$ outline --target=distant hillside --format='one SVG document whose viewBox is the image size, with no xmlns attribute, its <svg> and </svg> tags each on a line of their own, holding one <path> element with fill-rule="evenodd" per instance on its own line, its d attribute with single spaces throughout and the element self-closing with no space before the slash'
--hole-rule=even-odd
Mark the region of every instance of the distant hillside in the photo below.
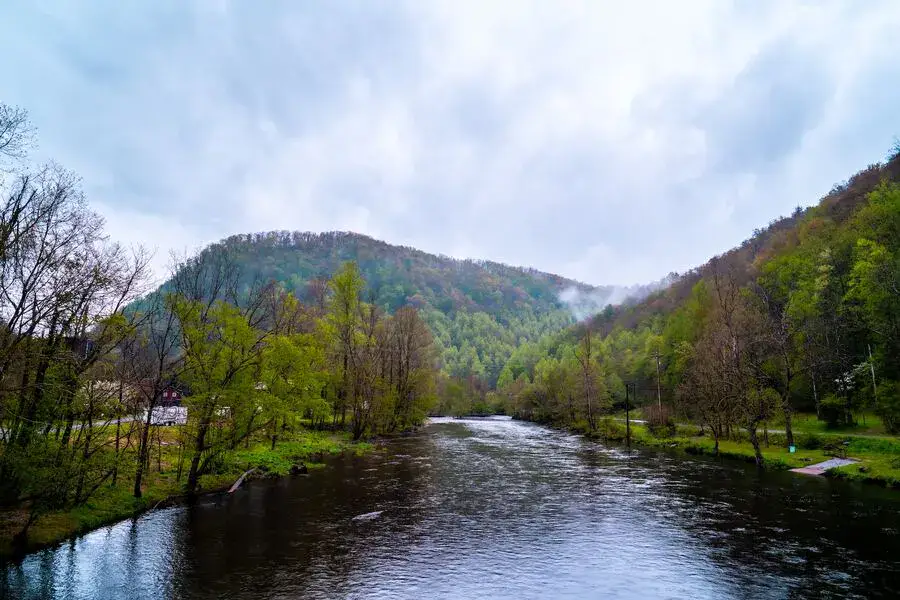
<svg viewBox="0 0 900 600">
<path fill-rule="evenodd" d="M 633 328 L 655 316 L 665 316 L 682 306 L 690 296 L 693 286 L 713 273 L 716 263 L 727 264 L 739 278 L 738 284 L 743 285 L 755 280 L 766 263 L 792 251 L 798 246 L 817 236 L 816 229 L 846 228 L 860 208 L 867 203 L 869 194 L 883 181 L 900 182 L 900 149 L 887 161 L 869 166 L 833 188 L 818 204 L 805 209 L 798 207 L 792 215 L 774 220 L 765 228 L 755 230 L 752 235 L 739 246 L 711 259 L 706 263 L 672 280 L 671 285 L 646 295 L 642 301 L 616 307 L 596 316 L 593 322 L 599 331 L 608 332 L 617 327 Z"/>
<path fill-rule="evenodd" d="M 564 307 L 558 296 L 563 289 L 574 287 L 587 292 L 610 291 L 614 288 L 598 288 L 548 273 L 488 261 L 462 260 L 431 254 L 412 248 L 394 245 L 352 232 L 335 232 L 319 233 L 277 231 L 232 236 L 209 248 L 226 248 L 237 255 L 248 276 L 260 276 L 282 282 L 302 298 L 310 280 L 329 277 L 344 261 L 356 261 L 368 284 L 369 300 L 391 311 L 411 303 L 421 308 L 435 308 L 446 314 L 464 310 L 472 312 L 485 311 L 499 316 L 525 309 L 544 314 Z"/>
<path fill-rule="evenodd" d="M 445 372 L 460 378 L 473 378 L 486 386 L 493 385 L 514 348 L 522 343 L 563 329 L 574 322 L 577 307 L 570 304 L 572 298 L 591 298 L 594 303 L 615 298 L 622 293 L 614 286 L 592 286 L 552 274 L 488 261 L 460 260 L 431 254 L 412 248 L 393 245 L 359 234 L 347 232 L 320 233 L 276 231 L 272 232 L 236 235 L 209 246 L 203 252 L 228 252 L 241 268 L 245 282 L 254 279 L 279 281 L 303 300 L 312 302 L 310 282 L 328 279 L 344 261 L 356 261 L 367 282 L 366 300 L 392 312 L 407 304 L 420 309 L 440 346 Z"/>
</svg>

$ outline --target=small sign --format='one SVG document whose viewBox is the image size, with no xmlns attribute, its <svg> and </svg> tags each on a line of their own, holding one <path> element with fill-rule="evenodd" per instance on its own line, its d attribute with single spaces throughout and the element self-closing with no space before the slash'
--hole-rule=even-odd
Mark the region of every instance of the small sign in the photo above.
<svg viewBox="0 0 900 600">
<path fill-rule="evenodd" d="M 795 453 L 796 449 L 797 448 L 793 445 L 790 445 L 789 448 L 789 453 Z"/>
</svg>

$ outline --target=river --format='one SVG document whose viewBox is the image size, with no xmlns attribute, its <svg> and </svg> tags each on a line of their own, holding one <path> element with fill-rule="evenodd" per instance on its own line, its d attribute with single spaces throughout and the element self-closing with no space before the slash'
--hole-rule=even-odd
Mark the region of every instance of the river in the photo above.
<svg viewBox="0 0 900 600">
<path fill-rule="evenodd" d="M 258 599 L 303 598 L 518 598 L 757 598 L 898 597 L 900 589 L 900 492 L 784 473 L 759 473 L 750 465 L 663 452 L 608 447 L 532 424 L 494 418 L 461 420 L 437 419 L 417 435 L 390 442 L 385 450 L 365 457 L 340 457 L 305 477 L 251 483 L 232 496 L 206 496 L 194 505 L 154 511 L 29 556 L 3 573 L 0 592 L 11 598 L 210 598 Z"/>
</svg>

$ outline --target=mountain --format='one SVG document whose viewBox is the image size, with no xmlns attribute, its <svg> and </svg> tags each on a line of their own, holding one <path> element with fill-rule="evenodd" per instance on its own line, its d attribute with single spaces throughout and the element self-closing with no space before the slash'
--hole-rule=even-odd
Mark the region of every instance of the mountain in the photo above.
<svg viewBox="0 0 900 600">
<path fill-rule="evenodd" d="M 367 283 L 366 300 L 392 312 L 405 305 L 413 305 L 420 310 L 440 347 L 444 370 L 447 374 L 461 378 L 473 377 L 487 386 L 493 385 L 514 348 L 522 343 L 561 330 L 574 322 L 576 311 L 571 299 L 590 298 L 592 302 L 620 299 L 621 291 L 615 286 L 593 286 L 534 269 L 515 267 L 490 261 L 460 260 L 391 244 L 352 232 L 317 233 L 276 231 L 272 232 L 235 235 L 207 247 L 203 252 L 227 252 L 240 268 L 246 283 L 253 279 L 278 281 L 304 301 L 312 301 L 312 282 L 328 279 L 344 261 L 356 261 Z"/>
<path fill-rule="evenodd" d="M 472 312 L 484 311 L 493 314 L 530 309 L 538 313 L 545 313 L 566 307 L 558 296 L 563 289 L 576 288 L 585 292 L 612 292 L 613 287 L 596 287 L 533 269 L 514 267 L 490 261 L 462 260 L 431 254 L 409 247 L 394 245 L 352 232 L 330 232 L 322 233 L 276 231 L 231 236 L 211 246 L 210 250 L 227 249 L 236 257 L 247 274 L 281 282 L 301 298 L 306 292 L 306 286 L 313 279 L 328 278 L 345 261 L 356 261 L 367 282 L 369 300 L 391 311 L 410 303 L 421 308 L 435 308 L 446 314 L 464 310 Z"/>
<path fill-rule="evenodd" d="M 633 328 L 654 318 L 668 315 L 684 305 L 696 283 L 710 278 L 719 265 L 727 264 L 741 286 L 756 280 L 765 269 L 766 265 L 794 252 L 801 246 L 805 249 L 812 247 L 816 241 L 833 245 L 838 240 L 831 240 L 837 231 L 853 229 L 860 210 L 868 205 L 871 193 L 883 182 L 900 182 L 900 149 L 895 149 L 887 161 L 870 165 L 843 182 L 836 184 L 816 205 L 805 208 L 797 207 L 791 215 L 773 220 L 767 227 L 755 230 L 741 245 L 711 259 L 706 263 L 672 280 L 670 285 L 645 295 L 641 301 L 619 306 L 596 316 L 593 322 L 599 331 L 608 332 L 616 328 Z M 852 252 L 847 248 L 842 248 L 845 253 Z"/>
</svg>

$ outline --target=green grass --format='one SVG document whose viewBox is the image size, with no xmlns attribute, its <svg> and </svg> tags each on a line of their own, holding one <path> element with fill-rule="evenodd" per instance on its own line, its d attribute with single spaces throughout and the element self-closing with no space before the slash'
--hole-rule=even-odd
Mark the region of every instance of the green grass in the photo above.
<svg viewBox="0 0 900 600">
<path fill-rule="evenodd" d="M 656 437 L 649 432 L 646 427 L 638 425 L 632 428 L 633 442 L 643 446 L 678 448 L 692 454 L 715 455 L 715 442 L 711 437 L 679 434 L 673 437 Z M 791 453 L 784 447 L 771 444 L 767 447 L 763 446 L 761 450 L 766 468 L 778 470 L 796 468 L 831 458 L 821 450 L 809 449 L 797 449 L 796 453 Z M 736 459 L 748 462 L 755 462 L 755 455 L 752 445 L 748 442 L 732 440 L 720 440 L 718 456 Z"/>
<path fill-rule="evenodd" d="M 145 475 L 141 499 L 134 498 L 131 492 L 134 479 L 133 459 L 123 461 L 116 487 L 108 485 L 98 490 L 86 504 L 64 511 L 57 511 L 42 516 L 30 527 L 27 550 L 35 550 L 62 540 L 132 516 L 182 494 L 185 474 L 177 480 L 177 449 L 173 446 L 165 446 L 160 457 L 154 452 L 149 472 Z M 261 476 L 286 476 L 293 465 L 302 462 L 310 469 L 324 468 L 323 456 L 350 451 L 358 455 L 371 451 L 374 446 L 365 442 L 352 442 L 349 434 L 301 430 L 278 442 L 272 451 L 269 440 L 262 437 L 252 440 L 248 448 L 242 447 L 228 454 L 214 472 L 201 476 L 199 483 L 200 493 L 228 489 L 244 471 L 257 467 Z M 27 516 L 27 509 L 0 511 L 0 558 L 13 554 L 12 538 L 21 528 Z M 177 427 L 163 429 L 169 441 L 176 439 Z"/>
<path fill-rule="evenodd" d="M 644 416 L 643 411 L 641 407 L 633 407 L 628 411 L 628 415 L 630 419 L 635 420 L 643 420 Z M 626 411 L 620 410 L 610 415 L 615 419 L 624 421 L 626 417 Z"/>
<path fill-rule="evenodd" d="M 321 432 L 307 431 L 301 438 L 282 441 L 272 450 L 268 440 L 251 444 L 249 448 L 242 448 L 230 454 L 227 461 L 228 472 L 239 474 L 252 468 L 282 476 L 288 474 L 294 464 L 308 461 L 312 458 L 318 458 L 317 462 L 321 462 L 321 456 L 339 453 L 350 447 L 349 435 L 343 434 L 339 435 Z M 351 446 L 356 453 L 362 451 L 359 444 Z M 370 448 L 369 444 L 364 446 Z"/>
<path fill-rule="evenodd" d="M 765 444 L 762 430 L 760 434 L 765 469 L 784 470 L 806 466 L 833 458 L 837 448 L 844 448 L 848 457 L 860 460 L 857 464 L 830 470 L 826 475 L 837 478 L 875 483 L 889 487 L 900 487 L 900 438 L 876 434 L 860 433 L 860 427 L 838 432 L 827 429 L 804 418 L 799 420 L 800 427 L 795 427 L 795 453 L 789 453 L 784 433 L 768 433 L 769 445 Z M 663 448 L 677 448 L 691 454 L 716 455 L 715 444 L 711 437 L 697 435 L 698 427 L 694 425 L 678 425 L 675 435 L 668 437 L 655 437 L 645 425 L 631 424 L 632 444 Z M 578 423 L 570 429 L 596 439 L 618 443 L 625 442 L 625 423 L 614 418 L 600 419 L 595 431 L 589 433 L 587 423 Z M 755 463 L 755 455 L 752 445 L 746 438 L 746 432 L 738 431 L 736 439 L 720 439 L 718 456 Z M 881 422 L 867 419 L 876 431 Z M 782 429 L 780 425 L 769 423 L 769 429 Z"/>
<path fill-rule="evenodd" d="M 792 427 L 795 432 L 816 433 L 830 434 L 835 433 L 844 433 L 858 435 L 887 435 L 880 417 L 872 413 L 866 413 L 857 416 L 857 424 L 836 428 L 828 428 L 826 423 L 818 419 L 814 413 L 796 413 L 792 420 Z M 780 418 L 769 422 L 770 429 L 784 429 L 784 419 Z"/>
</svg>

